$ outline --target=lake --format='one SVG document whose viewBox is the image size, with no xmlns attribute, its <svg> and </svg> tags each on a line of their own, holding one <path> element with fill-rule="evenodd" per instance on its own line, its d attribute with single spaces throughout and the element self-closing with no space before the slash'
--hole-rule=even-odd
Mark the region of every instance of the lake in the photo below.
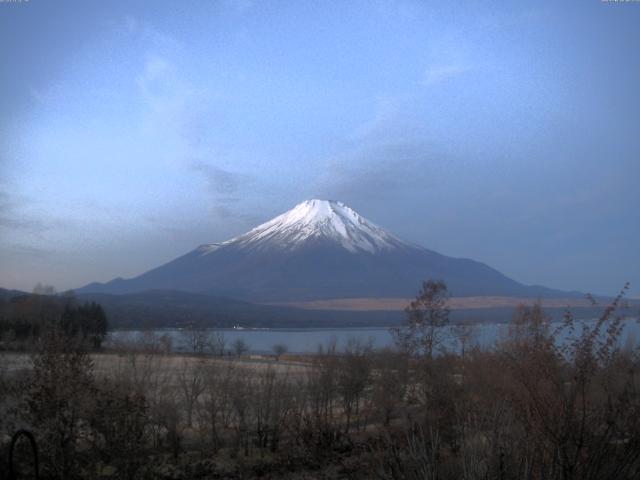
<svg viewBox="0 0 640 480">
<path fill-rule="evenodd" d="M 364 342 L 370 342 L 376 349 L 394 345 L 389 328 L 371 327 L 373 328 L 334 328 L 326 329 L 318 328 L 296 329 L 210 329 L 211 332 L 223 333 L 228 349 L 238 339 L 242 339 L 249 347 L 252 353 L 270 353 L 275 344 L 286 344 L 290 353 L 312 353 L 317 351 L 319 345 L 327 345 L 334 340 L 339 350 L 343 348 L 351 338 Z M 488 347 L 507 334 L 508 324 L 481 324 L 474 326 L 471 343 Z M 159 329 L 151 331 L 158 336 L 167 335 L 171 338 L 174 351 L 187 351 L 185 337 L 181 329 Z M 635 344 L 640 337 L 640 323 L 634 317 L 625 320 L 621 343 L 631 342 Z M 126 331 L 113 331 L 108 334 L 106 345 L 112 345 L 121 341 L 134 341 L 149 332 L 128 330 Z M 460 347 L 449 326 L 442 329 L 442 338 L 447 349 L 457 351 Z M 557 342 L 562 342 L 566 335 L 560 335 Z M 552 330 L 559 325 L 555 323 L 550 325 Z M 587 320 L 588 324 L 595 320 Z"/>
</svg>

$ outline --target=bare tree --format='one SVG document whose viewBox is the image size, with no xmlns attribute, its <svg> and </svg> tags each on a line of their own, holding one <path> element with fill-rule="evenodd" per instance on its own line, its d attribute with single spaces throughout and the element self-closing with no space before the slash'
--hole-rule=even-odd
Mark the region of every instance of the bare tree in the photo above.
<svg viewBox="0 0 640 480">
<path fill-rule="evenodd" d="M 158 342 L 162 353 L 166 355 L 172 353 L 173 347 L 173 341 L 171 335 L 170 335 L 166 333 L 159 337 Z"/>
<path fill-rule="evenodd" d="M 317 353 L 313 358 L 313 363 L 306 373 L 305 393 L 307 397 L 306 409 L 303 414 L 301 433 L 302 441 L 308 446 L 315 448 L 325 448 L 329 442 L 333 442 L 339 432 L 334 417 L 334 406 L 338 396 L 338 386 L 337 377 L 339 366 L 339 359 L 335 339 L 332 339 L 326 347 L 320 345 Z"/>
<path fill-rule="evenodd" d="M 91 445 L 98 455 L 99 459 L 106 464 L 114 466 L 118 478 L 133 480 L 146 461 L 145 452 L 149 424 L 148 407 L 144 395 L 132 391 L 129 384 L 122 384 L 103 378 L 96 393 L 89 422 L 93 432 L 88 438 Z"/>
<path fill-rule="evenodd" d="M 286 374 L 278 374 L 275 369 L 269 367 L 256 374 L 252 406 L 257 442 L 262 454 L 264 449 L 269 446 L 271 451 L 275 452 L 279 444 L 281 435 L 291 404 L 290 400 L 291 396 L 290 392 L 291 386 Z"/>
<path fill-rule="evenodd" d="M 374 408 L 382 418 L 382 422 L 384 426 L 388 426 L 394 414 L 403 403 L 405 399 L 408 381 L 408 359 L 406 355 L 400 352 L 389 350 L 383 350 L 375 356 L 373 387 L 371 398 Z"/>
<path fill-rule="evenodd" d="M 475 325 L 468 321 L 462 321 L 451 326 L 451 333 L 458 344 L 460 348 L 460 353 L 463 360 L 464 361 L 468 348 L 473 345 L 474 340 L 477 333 Z"/>
<path fill-rule="evenodd" d="M 232 410 L 231 398 L 232 394 L 232 386 L 235 375 L 236 368 L 233 362 L 211 362 L 206 365 L 203 372 L 204 384 L 204 390 L 200 398 L 198 413 L 199 413 L 200 424 L 203 428 L 204 437 L 208 439 L 212 449 L 215 453 L 220 448 L 221 442 L 221 432 L 223 428 L 228 427 Z"/>
<path fill-rule="evenodd" d="M 340 356 L 338 375 L 337 379 L 339 391 L 341 395 L 345 417 L 345 433 L 349 432 L 352 420 L 358 423 L 360 411 L 361 397 L 370 380 L 371 364 L 371 356 L 372 348 L 371 343 L 365 344 L 354 338 L 350 338 L 345 349 L 344 354 Z"/>
<path fill-rule="evenodd" d="M 218 356 L 223 356 L 225 353 L 227 342 L 223 332 L 219 331 L 215 331 L 210 334 L 210 345 L 211 353 Z"/>
<path fill-rule="evenodd" d="M 231 393 L 230 398 L 233 409 L 234 417 L 234 425 L 236 433 L 232 451 L 232 456 L 237 457 L 241 448 L 244 452 L 245 457 L 249 455 L 249 435 L 251 428 L 251 406 L 253 391 L 250 372 L 244 368 L 240 368 L 236 372 L 231 384 Z"/>
<path fill-rule="evenodd" d="M 446 284 L 440 280 L 429 280 L 424 282 L 421 290 L 414 301 L 405 309 L 407 316 L 405 323 L 402 327 L 392 329 L 391 331 L 399 348 L 410 354 L 425 354 L 429 359 L 433 357 L 434 351 L 442 347 L 443 333 L 441 329 L 449 323 L 449 313 L 448 302 L 449 296 Z"/>
<path fill-rule="evenodd" d="M 81 439 L 85 432 L 81 427 L 81 421 L 88 418 L 95 387 L 93 376 L 93 363 L 80 343 L 69 338 L 54 324 L 43 338 L 40 349 L 32 356 L 33 367 L 26 399 L 25 412 L 29 421 L 40 434 L 40 449 L 44 459 L 45 473 L 58 478 L 71 478 L 80 475 L 80 468 L 84 455 L 79 449 Z"/>
<path fill-rule="evenodd" d="M 193 423 L 193 413 L 199 398 L 205 390 L 204 370 L 201 362 L 190 362 L 185 358 L 178 370 L 177 381 L 183 403 L 186 413 L 186 426 L 191 427 Z"/>
<path fill-rule="evenodd" d="M 628 288 L 626 284 L 622 291 L 604 310 L 598 320 L 578 326 L 572 315 L 568 314 L 562 327 L 568 338 L 562 345 L 556 345 L 544 324 L 544 316 L 535 308 L 526 315 L 517 315 L 514 341 L 502 348 L 506 367 L 511 376 L 510 398 L 517 418 L 528 434 L 528 443 L 537 453 L 536 474 L 565 480 L 589 478 L 633 478 L 640 470 L 640 397 L 637 390 L 637 383 L 640 378 L 638 358 L 625 356 L 619 347 L 619 339 L 622 329 L 622 317 L 616 313 Z"/>
<path fill-rule="evenodd" d="M 427 433 L 420 425 L 410 425 L 403 435 L 392 435 L 388 433 L 382 437 L 382 443 L 374 453 L 377 464 L 372 465 L 373 472 L 378 478 L 386 480 L 436 480 L 440 478 L 441 462 L 440 453 L 441 441 L 437 432 L 430 428 Z"/>
<path fill-rule="evenodd" d="M 211 341 L 209 331 L 202 325 L 191 322 L 181 330 L 181 333 L 185 343 L 191 352 L 201 354 L 211 345 Z"/>
<path fill-rule="evenodd" d="M 164 441 L 167 431 L 166 425 L 173 423 L 166 419 L 168 413 L 173 415 L 168 406 L 173 402 L 169 399 L 175 395 L 172 387 L 174 383 L 172 358 L 168 355 L 161 338 L 152 332 L 146 332 L 135 340 L 125 339 L 121 346 L 125 349 L 125 353 L 118 356 L 109 372 L 109 379 L 136 395 L 142 396 L 145 398 L 149 420 L 147 427 L 153 447 L 158 448 Z"/>
<path fill-rule="evenodd" d="M 234 341 L 233 346 L 233 350 L 236 356 L 242 356 L 248 353 L 249 351 L 249 346 L 243 339 L 239 338 Z"/>
<path fill-rule="evenodd" d="M 272 349 L 275 355 L 276 359 L 276 361 L 279 361 L 280 357 L 285 354 L 288 350 L 288 348 L 286 344 L 282 343 L 278 343 L 273 346 Z"/>
</svg>

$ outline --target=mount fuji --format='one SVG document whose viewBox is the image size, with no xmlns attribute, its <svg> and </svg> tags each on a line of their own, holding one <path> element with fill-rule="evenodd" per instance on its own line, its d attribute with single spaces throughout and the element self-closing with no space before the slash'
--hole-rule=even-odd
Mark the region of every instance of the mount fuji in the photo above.
<svg viewBox="0 0 640 480">
<path fill-rule="evenodd" d="M 78 293 L 104 293 L 115 294 L 134 293 L 149 290 L 169 290 L 220 295 L 256 302 L 269 303 L 348 298 L 400 297 L 407 298 L 414 296 L 424 280 L 431 278 L 444 279 L 453 296 L 564 297 L 576 295 L 538 286 L 527 286 L 509 278 L 493 268 L 474 260 L 449 257 L 404 241 L 366 219 L 342 202 L 312 199 L 302 202 L 292 209 L 241 235 L 224 242 L 203 245 L 176 259 L 131 279 L 115 279 L 106 283 L 93 283 L 79 289 Z"/>
</svg>

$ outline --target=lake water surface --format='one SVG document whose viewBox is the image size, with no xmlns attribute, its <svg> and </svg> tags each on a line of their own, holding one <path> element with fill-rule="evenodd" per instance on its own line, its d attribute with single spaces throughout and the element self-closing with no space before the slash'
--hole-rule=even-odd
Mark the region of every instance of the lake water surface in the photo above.
<svg viewBox="0 0 640 480">
<path fill-rule="evenodd" d="M 210 332 L 219 332 L 224 336 L 228 349 L 237 339 L 241 339 L 249 346 L 251 353 L 270 353 L 275 344 L 285 344 L 291 353 L 312 353 L 318 350 L 319 345 L 327 345 L 334 341 L 341 350 L 351 338 L 364 342 L 370 342 L 376 349 L 393 345 L 393 338 L 388 328 L 340 328 L 322 329 L 318 328 L 298 329 L 211 329 Z M 482 324 L 474 326 L 470 343 L 487 347 L 491 346 L 498 340 L 505 337 L 508 331 L 508 324 Z M 173 351 L 187 351 L 186 337 L 181 329 L 158 329 L 151 332 L 158 336 L 167 335 L 171 338 Z M 640 324 L 636 318 L 625 319 L 621 343 L 631 342 L 635 344 L 640 338 Z M 114 344 L 122 340 L 134 341 L 146 334 L 142 331 L 113 331 L 108 335 L 107 344 Z M 444 327 L 442 334 L 446 348 L 456 351 L 461 347 L 449 327 Z M 557 340 L 562 343 L 567 334 L 561 334 Z M 550 325 L 552 332 L 559 324 L 554 323 Z M 585 322 L 592 324 L 593 320 Z"/>
</svg>

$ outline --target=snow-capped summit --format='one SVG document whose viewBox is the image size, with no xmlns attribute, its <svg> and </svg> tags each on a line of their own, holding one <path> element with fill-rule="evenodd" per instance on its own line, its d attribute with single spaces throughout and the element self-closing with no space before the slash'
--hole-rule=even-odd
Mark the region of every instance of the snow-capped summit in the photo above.
<svg viewBox="0 0 640 480">
<path fill-rule="evenodd" d="M 559 293 L 547 289 L 522 285 L 488 266 L 472 260 L 448 257 L 419 246 L 404 242 L 382 228 L 370 222 L 341 202 L 314 199 L 302 202 L 290 210 L 254 228 L 248 232 L 225 242 L 200 246 L 180 257 L 131 279 L 119 279 L 103 284 L 94 283 L 83 288 L 79 292 L 130 293 L 151 290 L 172 290 L 220 295 L 260 302 L 372 297 L 392 297 L 411 298 L 425 279 L 436 278 L 445 280 L 452 293 L 459 296 L 496 295 L 531 297 L 555 295 Z"/>
<path fill-rule="evenodd" d="M 224 246 L 233 245 L 244 248 L 268 250 L 274 249 L 287 250 L 295 250 L 312 242 L 332 243 L 340 245 L 350 252 L 366 252 L 373 253 L 407 245 L 399 239 L 361 216 L 342 202 L 327 200 L 311 199 L 298 204 L 292 209 L 256 227 L 244 234 L 223 243 Z"/>
</svg>

